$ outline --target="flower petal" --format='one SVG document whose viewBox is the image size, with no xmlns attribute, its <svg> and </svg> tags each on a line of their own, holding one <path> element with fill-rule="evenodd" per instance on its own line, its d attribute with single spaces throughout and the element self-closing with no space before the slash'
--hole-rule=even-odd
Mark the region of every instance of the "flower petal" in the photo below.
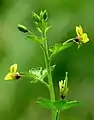
<svg viewBox="0 0 94 120">
<path fill-rule="evenodd" d="M 10 73 L 16 73 L 17 69 L 17 64 L 13 64 L 10 68 Z"/>
<path fill-rule="evenodd" d="M 59 87 L 60 91 L 62 91 L 63 85 L 64 87 L 63 80 L 62 80 L 60 81 L 59 82 Z"/>
<path fill-rule="evenodd" d="M 5 76 L 4 80 L 12 80 L 14 78 L 11 76 L 14 76 L 10 73 L 9 73 Z"/>
<path fill-rule="evenodd" d="M 84 33 L 81 38 L 82 38 L 82 42 L 85 43 L 86 43 L 90 40 L 89 39 L 86 33 Z"/>
<path fill-rule="evenodd" d="M 77 36 L 81 36 L 83 34 L 83 30 L 81 26 L 79 25 L 80 26 L 76 26 L 76 32 Z"/>
<path fill-rule="evenodd" d="M 80 24 L 79 26 L 80 30 L 80 34 L 83 34 L 83 30 Z"/>
</svg>

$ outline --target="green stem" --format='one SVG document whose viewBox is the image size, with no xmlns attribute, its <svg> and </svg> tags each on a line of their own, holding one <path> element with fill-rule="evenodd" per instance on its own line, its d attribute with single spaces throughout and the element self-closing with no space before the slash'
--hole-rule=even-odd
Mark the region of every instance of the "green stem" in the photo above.
<svg viewBox="0 0 94 120">
<path fill-rule="evenodd" d="M 55 102 L 55 97 L 53 84 L 51 71 L 50 66 L 50 59 L 49 55 L 48 48 L 47 40 L 45 40 L 43 48 L 44 55 L 45 61 L 46 66 L 48 74 L 48 79 L 49 87 L 50 97 L 53 102 Z M 54 110 L 52 110 L 52 119 L 55 120 L 56 120 L 55 115 L 56 117 L 56 111 Z M 47 39 L 46 38 L 46 34 L 44 33 L 43 33 L 43 38 Z"/>
<path fill-rule="evenodd" d="M 54 91 L 52 78 L 50 66 L 49 54 L 48 53 L 47 42 L 44 43 L 45 51 L 44 50 L 45 57 L 45 61 L 47 69 L 48 75 L 48 81 L 50 88 L 50 96 L 52 101 L 53 101 L 54 103 L 55 99 Z"/>
<path fill-rule="evenodd" d="M 49 89 L 49 85 L 44 81 L 42 80 L 38 80 L 43 84 Z"/>
<path fill-rule="evenodd" d="M 72 38 L 67 40 L 62 44 L 64 44 L 74 41 L 75 38 Z"/>
<path fill-rule="evenodd" d="M 56 114 L 56 120 L 59 120 L 59 117 L 60 111 L 57 111 Z"/>
</svg>

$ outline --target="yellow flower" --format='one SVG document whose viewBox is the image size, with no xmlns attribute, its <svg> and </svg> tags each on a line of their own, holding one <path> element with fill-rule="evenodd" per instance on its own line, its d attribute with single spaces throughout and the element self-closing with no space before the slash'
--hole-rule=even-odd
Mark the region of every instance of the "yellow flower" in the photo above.
<svg viewBox="0 0 94 120">
<path fill-rule="evenodd" d="M 20 75 L 17 71 L 17 64 L 13 64 L 12 66 L 11 64 L 10 71 L 10 72 L 6 75 L 4 79 L 7 80 L 19 79 L 20 77 Z"/>
<path fill-rule="evenodd" d="M 79 26 L 76 26 L 76 32 L 78 41 L 82 43 L 86 43 L 90 40 L 89 39 L 86 33 L 84 33 L 82 28 L 79 24 Z"/>
</svg>

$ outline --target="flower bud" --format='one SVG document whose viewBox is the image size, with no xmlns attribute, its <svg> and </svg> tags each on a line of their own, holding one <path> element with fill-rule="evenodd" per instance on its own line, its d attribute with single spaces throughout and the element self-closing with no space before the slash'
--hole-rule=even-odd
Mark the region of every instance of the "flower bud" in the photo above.
<svg viewBox="0 0 94 120">
<path fill-rule="evenodd" d="M 25 26 L 18 24 L 18 28 L 20 31 L 25 33 L 29 31 L 28 30 Z"/>
<path fill-rule="evenodd" d="M 44 22 L 45 21 L 49 20 L 48 19 L 48 14 L 46 10 L 44 10 L 43 15 Z"/>
<path fill-rule="evenodd" d="M 68 74 L 66 71 L 66 76 L 64 82 L 63 80 L 59 81 L 59 88 L 60 92 L 60 96 L 63 100 L 66 96 L 68 91 L 67 83 L 68 81 L 67 73 Z"/>
<path fill-rule="evenodd" d="M 43 11 L 41 9 L 40 15 L 40 19 L 42 22 L 43 16 Z"/>
<path fill-rule="evenodd" d="M 35 21 L 35 22 L 39 23 L 40 19 L 40 18 L 37 14 L 33 12 L 33 18 Z"/>
</svg>

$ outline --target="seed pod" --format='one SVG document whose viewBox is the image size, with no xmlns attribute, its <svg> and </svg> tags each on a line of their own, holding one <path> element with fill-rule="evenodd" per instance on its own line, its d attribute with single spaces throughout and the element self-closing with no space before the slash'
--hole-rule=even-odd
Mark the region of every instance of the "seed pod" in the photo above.
<svg viewBox="0 0 94 120">
<path fill-rule="evenodd" d="M 20 31 L 25 33 L 29 31 L 28 30 L 25 26 L 18 24 L 18 28 Z"/>
</svg>

